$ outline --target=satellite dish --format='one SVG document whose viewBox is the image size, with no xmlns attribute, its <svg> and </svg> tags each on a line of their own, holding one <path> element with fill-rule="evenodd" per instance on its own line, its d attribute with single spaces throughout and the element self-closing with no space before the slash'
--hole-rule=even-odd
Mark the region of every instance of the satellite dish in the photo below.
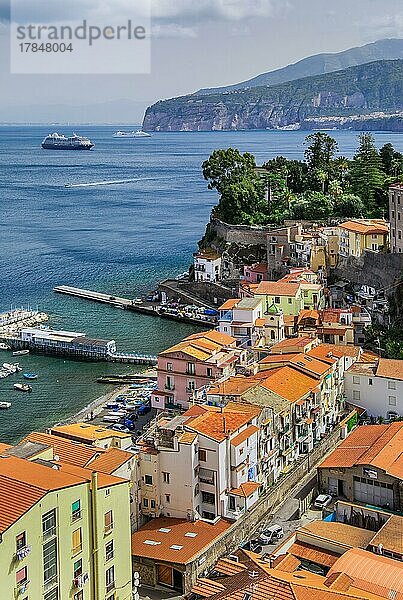
<svg viewBox="0 0 403 600">
<path fill-rule="evenodd" d="M 140 576 L 139 572 L 137 571 L 136 570 L 133 574 L 133 577 L 136 579 L 138 579 Z"/>
</svg>

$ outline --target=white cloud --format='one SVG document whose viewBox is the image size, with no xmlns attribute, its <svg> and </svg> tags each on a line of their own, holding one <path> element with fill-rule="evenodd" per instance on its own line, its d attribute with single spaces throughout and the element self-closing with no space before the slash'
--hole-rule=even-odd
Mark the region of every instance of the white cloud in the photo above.
<svg viewBox="0 0 403 600">
<path fill-rule="evenodd" d="M 197 38 L 197 29 L 188 26 L 184 26 L 174 23 L 166 23 L 164 24 L 153 24 L 151 28 L 151 38 Z"/>
<path fill-rule="evenodd" d="M 243 19 L 259 17 L 267 17 L 273 14 L 273 10 L 279 8 L 283 3 L 279 0 L 174 0 L 154 0 L 152 6 L 152 14 L 153 18 L 166 20 L 181 21 L 190 21 L 195 22 L 215 20 L 236 21 Z"/>
</svg>

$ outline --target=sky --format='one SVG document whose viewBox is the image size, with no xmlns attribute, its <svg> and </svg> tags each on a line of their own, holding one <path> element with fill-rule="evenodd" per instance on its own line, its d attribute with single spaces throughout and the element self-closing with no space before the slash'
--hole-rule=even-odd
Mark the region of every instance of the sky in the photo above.
<svg viewBox="0 0 403 600">
<path fill-rule="evenodd" d="M 138 123 L 145 107 L 158 100 L 192 92 L 200 88 L 231 84 L 286 65 L 310 55 L 326 52 L 335 52 L 385 38 L 403 37 L 403 3 L 399 0 L 284 0 L 152 0 L 152 16 L 150 36 L 151 52 L 151 72 L 144 74 L 106 75 L 10 75 L 9 28 L 9 0 L 0 0 L 0 122 L 19 120 L 31 121 L 40 120 L 74 119 L 78 121 L 95 120 L 112 120 L 118 110 L 123 122 L 131 118 Z M 65 18 L 109 18 L 112 12 L 114 17 L 126 22 L 133 1 L 140 5 L 147 0 L 68 0 L 62 4 L 66 13 Z M 42 19 L 50 17 L 55 0 L 10 0 L 22 2 L 28 18 L 32 18 L 32 7 L 41 7 Z"/>
</svg>

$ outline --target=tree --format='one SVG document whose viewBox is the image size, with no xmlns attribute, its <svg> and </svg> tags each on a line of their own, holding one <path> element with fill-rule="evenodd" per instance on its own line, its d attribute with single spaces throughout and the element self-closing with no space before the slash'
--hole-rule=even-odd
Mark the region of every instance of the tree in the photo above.
<svg viewBox="0 0 403 600">
<path fill-rule="evenodd" d="M 361 217 L 361 218 L 365 216 L 365 208 L 364 204 L 361 199 L 357 196 L 352 194 L 345 194 L 335 200 L 334 209 L 334 216 L 342 218 L 354 218 Z"/>
<path fill-rule="evenodd" d="M 256 172 L 256 165 L 254 156 L 248 153 L 241 154 L 237 149 L 229 148 L 220 150 L 215 150 L 207 160 L 203 162 L 202 168 L 204 177 L 208 182 L 209 189 L 216 189 L 220 195 L 219 203 L 213 212 L 227 223 L 236 224 L 262 222 L 266 208 L 264 200 L 264 183 Z"/>
<path fill-rule="evenodd" d="M 330 197 L 320 192 L 313 191 L 297 196 L 292 204 L 291 208 L 292 218 L 297 219 L 315 221 L 326 221 L 333 214 L 333 203 Z"/>
<path fill-rule="evenodd" d="M 359 196 L 366 206 L 370 216 L 376 215 L 376 192 L 382 189 L 385 179 L 385 175 L 382 169 L 382 162 L 375 146 L 373 136 L 369 133 L 362 133 L 359 137 L 359 147 L 354 156 L 351 165 L 349 176 L 353 193 Z"/>
<path fill-rule="evenodd" d="M 333 138 L 326 134 L 321 132 L 317 132 L 307 136 L 305 140 L 306 149 L 304 153 L 305 159 L 308 169 L 312 186 L 317 189 L 319 187 L 324 194 L 327 189 L 327 184 L 334 169 L 334 162 L 336 154 L 338 151 L 338 144 Z"/>
<path fill-rule="evenodd" d="M 400 152 L 396 151 L 391 143 L 387 143 L 380 149 L 379 154 L 382 162 L 382 166 L 384 171 L 387 175 L 392 177 L 396 177 L 400 175 L 403 169 L 403 156 Z"/>
</svg>

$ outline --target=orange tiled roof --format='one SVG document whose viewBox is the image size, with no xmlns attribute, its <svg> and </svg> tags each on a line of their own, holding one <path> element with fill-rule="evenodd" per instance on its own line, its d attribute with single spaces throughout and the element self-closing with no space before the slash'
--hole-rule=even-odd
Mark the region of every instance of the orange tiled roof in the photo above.
<svg viewBox="0 0 403 600">
<path fill-rule="evenodd" d="M 12 446 L 8 444 L 0 442 L 0 454 L 9 449 L 13 447 Z"/>
<path fill-rule="evenodd" d="M 275 354 L 279 351 L 286 350 L 290 348 L 296 347 L 301 349 L 307 346 L 313 342 L 313 338 L 306 336 L 291 338 L 287 338 L 275 344 L 271 347 L 271 353 Z"/>
<path fill-rule="evenodd" d="M 180 442 L 178 443 L 189 445 L 193 443 L 197 438 L 197 434 L 189 432 L 184 432 L 180 437 L 178 441 Z"/>
<path fill-rule="evenodd" d="M 316 520 L 301 527 L 298 531 L 305 532 L 324 539 L 336 542 L 353 547 L 357 547 L 366 548 L 374 535 L 374 532 L 340 522 L 329 522 L 320 520 Z"/>
<path fill-rule="evenodd" d="M 302 320 L 307 319 L 314 319 L 317 323 L 319 320 L 319 313 L 317 310 L 313 309 L 301 309 L 299 312 L 297 321 L 298 325 Z"/>
<path fill-rule="evenodd" d="M 349 550 L 340 557 L 332 567 L 328 574 L 331 575 L 336 572 L 343 572 L 353 580 L 354 587 L 370 593 L 377 594 L 385 598 L 391 598 L 390 590 L 394 590 L 397 593 L 392 596 L 396 600 L 402 600 L 403 596 L 403 565 L 401 562 L 357 548 L 354 548 Z"/>
<path fill-rule="evenodd" d="M 403 380 L 403 360 L 397 360 L 391 359 L 379 358 L 379 360 L 376 372 L 376 376 L 385 377 L 391 379 Z"/>
<path fill-rule="evenodd" d="M 403 479 L 403 456 L 402 452 L 403 442 L 403 422 L 396 422 L 389 425 L 371 425 L 361 426 L 356 429 L 320 464 L 320 468 L 351 467 L 357 465 L 371 465 L 384 471 L 390 475 L 398 478 Z"/>
<path fill-rule="evenodd" d="M 186 426 L 197 432 L 220 442 L 227 438 L 231 432 L 235 431 L 247 423 L 248 423 L 251 418 L 249 414 L 228 412 L 224 413 L 206 413 L 195 418 L 186 424 Z"/>
<path fill-rule="evenodd" d="M 229 299 L 224 302 L 218 309 L 219 310 L 229 310 L 235 307 L 240 301 L 239 297 L 234 299 Z"/>
<path fill-rule="evenodd" d="M 246 498 L 253 494 L 254 492 L 260 488 L 262 484 L 256 482 L 250 481 L 240 484 L 239 488 L 235 488 L 230 490 L 230 494 L 240 496 Z"/>
<path fill-rule="evenodd" d="M 136 532 L 132 534 L 131 543 L 132 555 L 173 564 L 187 564 L 197 557 L 201 553 L 206 551 L 211 544 L 230 527 L 230 522 L 221 518 L 214 525 L 201 520 L 193 522 L 184 519 L 164 518 L 156 518 L 147 523 Z M 156 544 L 148 544 L 147 541 L 156 542 Z M 185 534 L 196 534 L 190 536 Z"/>
<path fill-rule="evenodd" d="M 225 346 L 234 344 L 236 342 L 236 338 L 224 333 L 221 333 L 216 330 L 211 330 L 207 332 L 198 333 L 190 335 L 185 339 L 192 340 L 202 338 L 204 338 Z"/>
<path fill-rule="evenodd" d="M 73 475 L 79 477 L 83 479 L 90 483 L 90 488 L 92 488 L 92 476 L 93 470 L 90 468 L 85 468 L 70 464 L 59 461 L 54 463 L 59 466 L 59 472 L 61 473 Z M 97 471 L 97 484 L 99 488 L 110 487 L 122 483 L 126 483 L 128 480 L 106 473 Z"/>
<path fill-rule="evenodd" d="M 191 592 L 195 594 L 204 598 L 211 596 L 221 591 L 225 590 L 225 586 L 217 581 L 212 580 L 205 578 L 198 578 L 194 586 L 192 587 Z"/>
<path fill-rule="evenodd" d="M 282 354 L 270 354 L 263 359 L 257 363 L 263 365 L 267 364 L 288 363 L 295 355 L 295 353 L 284 353 Z"/>
<path fill-rule="evenodd" d="M 291 297 L 295 297 L 298 293 L 300 289 L 300 283 L 286 283 L 270 281 L 262 281 L 260 283 L 255 291 L 256 295 L 283 296 Z"/>
<path fill-rule="evenodd" d="M 11 525 L 15 522 L 49 492 L 86 483 L 85 479 L 29 461 L 12 456 L 3 455 L 0 459 L 0 532 L 4 532 Z"/>
<path fill-rule="evenodd" d="M 31 432 L 20 442 L 28 441 L 36 443 L 44 444 L 49 447 L 52 447 L 55 455 L 59 456 L 62 461 L 77 465 L 78 466 L 85 467 L 87 463 L 103 452 L 103 450 L 95 447 L 86 445 L 82 443 L 69 440 L 60 436 L 37 432 Z"/>
<path fill-rule="evenodd" d="M 288 552 L 297 558 L 304 559 L 327 567 L 331 567 L 336 562 L 340 555 L 340 554 L 333 551 L 317 547 L 316 545 L 296 540 L 289 549 Z"/>
<path fill-rule="evenodd" d="M 91 470 L 111 474 L 117 469 L 130 460 L 134 458 L 134 455 L 130 452 L 117 448 L 110 448 L 96 457 L 85 466 Z"/>
<path fill-rule="evenodd" d="M 316 379 L 299 371 L 291 366 L 284 366 L 276 371 L 260 384 L 265 388 L 272 391 L 281 397 L 291 402 L 295 402 L 305 397 L 310 392 L 316 388 L 318 384 Z"/>
<path fill-rule="evenodd" d="M 56 435 L 60 434 L 69 436 L 70 438 L 83 439 L 89 441 L 93 441 L 110 438 L 127 438 L 132 436 L 130 434 L 112 430 L 100 425 L 95 425 L 87 423 L 73 423 L 73 424 L 58 426 L 52 428 L 50 433 Z"/>
<path fill-rule="evenodd" d="M 258 382 L 251 378 L 240 375 L 229 378 L 221 382 L 214 384 L 210 389 L 208 393 L 210 395 L 216 394 L 220 395 L 231 396 L 235 396 L 242 395 L 246 391 L 252 387 L 256 386 Z"/>
<path fill-rule="evenodd" d="M 258 327 L 264 327 L 265 323 L 266 323 L 265 318 L 257 318 L 255 321 L 255 326 Z"/>
<path fill-rule="evenodd" d="M 334 344 L 322 343 L 308 351 L 308 355 L 318 358 L 331 364 L 335 362 L 334 358 L 341 358 L 345 356 L 352 358 L 358 358 L 360 355 L 360 348 L 357 346 L 347 346 Z"/>
<path fill-rule="evenodd" d="M 403 517 L 395 515 L 392 515 L 376 534 L 372 538 L 370 545 L 378 548 L 379 544 L 382 544 L 384 550 L 403 555 Z"/>
<path fill-rule="evenodd" d="M 350 220 L 340 224 L 340 227 L 347 230 L 365 235 L 370 234 L 384 234 L 388 233 L 388 226 L 379 221 L 377 222 L 372 221 L 363 222 Z"/>
<path fill-rule="evenodd" d="M 305 371 L 312 373 L 316 376 L 321 377 L 328 373 L 330 368 L 328 363 L 312 357 L 307 355 L 308 354 L 300 353 L 295 355 L 290 361 L 290 365 L 295 365 L 296 368 L 299 367 Z"/>
<path fill-rule="evenodd" d="M 250 437 L 255 434 L 259 431 L 259 428 L 254 425 L 250 425 L 240 433 L 236 436 L 230 440 L 231 445 L 236 446 L 234 447 L 238 446 L 245 441 Z"/>
</svg>

